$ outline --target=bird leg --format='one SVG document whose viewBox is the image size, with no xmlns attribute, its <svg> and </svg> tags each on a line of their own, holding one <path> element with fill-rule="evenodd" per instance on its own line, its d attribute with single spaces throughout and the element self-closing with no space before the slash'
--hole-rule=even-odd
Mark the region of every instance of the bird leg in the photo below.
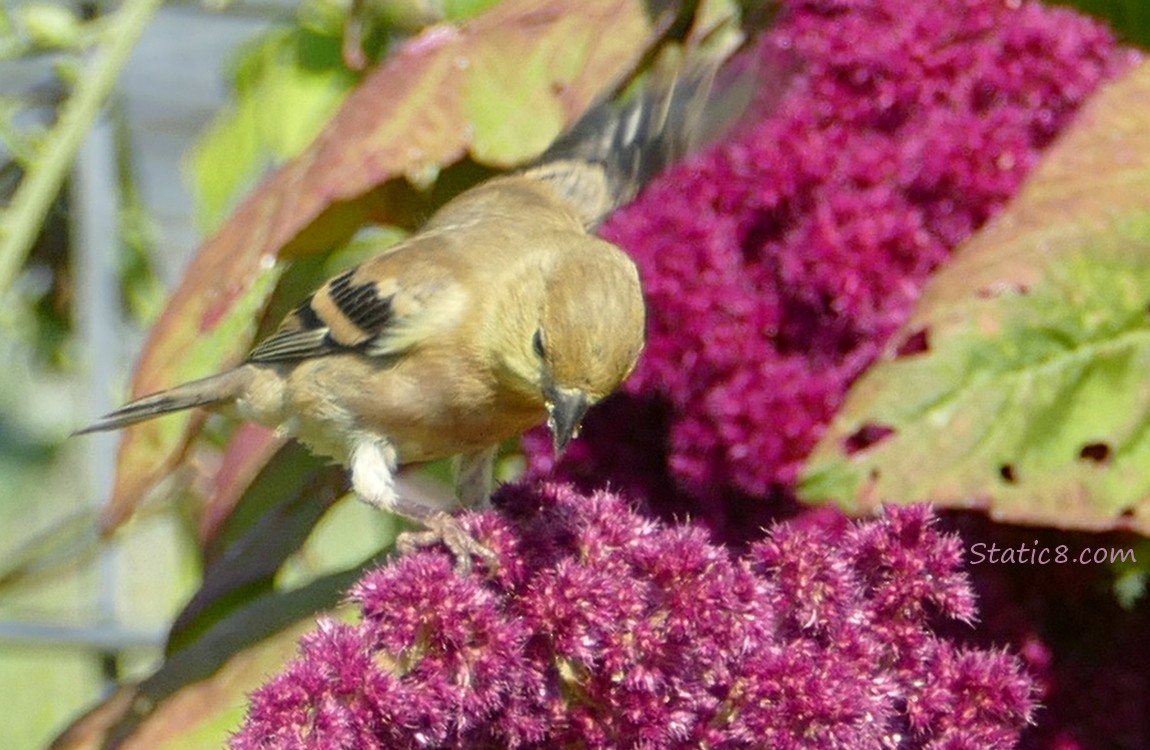
<svg viewBox="0 0 1150 750">
<path fill-rule="evenodd" d="M 426 527 L 424 531 L 410 531 L 400 534 L 396 543 L 397 549 L 403 554 L 409 554 L 425 547 L 442 543 L 455 556 L 457 572 L 463 575 L 470 573 L 473 556 L 481 558 L 491 566 L 496 562 L 495 553 L 474 539 L 455 516 L 443 511 L 432 511 L 418 520 Z"/>
<path fill-rule="evenodd" d="M 494 487 L 494 464 L 497 445 L 483 450 L 461 454 L 458 460 L 455 485 L 456 495 L 464 508 L 473 509 L 486 509 L 491 507 L 490 496 Z"/>
<path fill-rule="evenodd" d="M 399 512 L 400 499 L 396 489 L 397 453 L 391 442 L 384 438 L 364 435 L 353 442 L 348 465 L 350 469 L 352 486 L 358 497 L 367 504 L 378 509 L 391 512 Z"/>
<path fill-rule="evenodd" d="M 353 489 L 363 502 L 379 509 L 395 513 L 422 524 L 426 530 L 403 532 L 397 540 L 396 547 L 402 554 L 442 542 L 455 557 L 457 570 L 464 575 L 470 571 L 473 555 L 494 563 L 494 554 L 470 536 L 459 520 L 447 512 L 400 496 L 396 487 L 397 454 L 393 445 L 384 438 L 364 435 L 354 444 L 349 462 Z"/>
</svg>

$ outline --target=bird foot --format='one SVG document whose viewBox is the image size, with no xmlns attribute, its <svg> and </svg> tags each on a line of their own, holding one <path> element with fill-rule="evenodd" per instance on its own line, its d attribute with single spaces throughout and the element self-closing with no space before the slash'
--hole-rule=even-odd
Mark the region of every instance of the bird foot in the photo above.
<svg viewBox="0 0 1150 750">
<path fill-rule="evenodd" d="M 422 531 L 410 531 L 400 534 L 396 542 L 397 549 L 403 554 L 409 554 L 422 548 L 442 543 L 455 557 L 455 567 L 458 573 L 466 576 L 472 570 L 472 557 L 479 557 L 492 568 L 496 562 L 496 556 L 492 551 L 475 540 L 455 517 L 445 512 L 435 512 L 422 521 L 426 529 Z"/>
</svg>

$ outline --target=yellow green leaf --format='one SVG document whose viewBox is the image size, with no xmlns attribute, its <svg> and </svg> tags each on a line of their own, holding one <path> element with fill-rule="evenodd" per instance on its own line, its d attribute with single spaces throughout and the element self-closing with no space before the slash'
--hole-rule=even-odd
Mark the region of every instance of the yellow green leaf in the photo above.
<svg viewBox="0 0 1150 750">
<path fill-rule="evenodd" d="M 889 353 L 854 385 L 841 411 L 810 458 L 799 492 L 807 501 L 835 501 L 851 511 L 870 511 L 877 503 L 927 501 L 951 507 L 981 507 L 997 520 L 1078 529 L 1130 528 L 1150 534 L 1150 107 L 1150 62 L 1098 92 L 1001 217 L 970 240 L 932 282 Z"/>
</svg>

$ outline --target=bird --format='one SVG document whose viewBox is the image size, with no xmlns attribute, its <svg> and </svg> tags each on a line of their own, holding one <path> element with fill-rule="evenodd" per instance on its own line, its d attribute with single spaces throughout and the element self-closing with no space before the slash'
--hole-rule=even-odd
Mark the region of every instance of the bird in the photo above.
<svg viewBox="0 0 1150 750">
<path fill-rule="evenodd" d="M 452 511 L 485 507 L 491 492 L 495 451 L 502 442 L 546 422 L 559 455 L 576 435 L 586 411 L 616 390 L 635 369 L 645 342 L 646 310 L 638 268 L 624 250 L 593 234 L 606 217 L 633 198 L 652 177 L 696 147 L 718 60 L 681 62 L 671 74 L 653 77 L 628 100 L 601 100 L 535 160 L 518 170 L 487 179 L 445 203 L 417 232 L 366 261 L 331 278 L 286 316 L 278 328 L 232 369 L 131 401 L 76 434 L 113 430 L 195 406 L 228 412 L 300 440 L 314 453 L 331 458 L 349 469 L 352 488 L 363 502 L 422 524 L 424 532 L 410 532 L 400 545 L 406 549 L 442 541 L 466 570 L 473 555 L 489 558 L 489 551 L 469 537 Z M 400 466 L 459 456 L 454 503 L 444 506 L 400 493 L 395 476 Z"/>
</svg>

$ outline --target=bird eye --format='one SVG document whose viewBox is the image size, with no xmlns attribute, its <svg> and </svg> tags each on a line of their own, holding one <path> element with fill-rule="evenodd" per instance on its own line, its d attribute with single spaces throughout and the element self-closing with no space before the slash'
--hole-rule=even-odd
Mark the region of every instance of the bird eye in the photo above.
<svg viewBox="0 0 1150 750">
<path fill-rule="evenodd" d="M 532 344 L 534 353 L 541 359 L 546 359 L 546 353 L 543 333 L 542 329 L 537 329 L 534 334 Z"/>
</svg>

